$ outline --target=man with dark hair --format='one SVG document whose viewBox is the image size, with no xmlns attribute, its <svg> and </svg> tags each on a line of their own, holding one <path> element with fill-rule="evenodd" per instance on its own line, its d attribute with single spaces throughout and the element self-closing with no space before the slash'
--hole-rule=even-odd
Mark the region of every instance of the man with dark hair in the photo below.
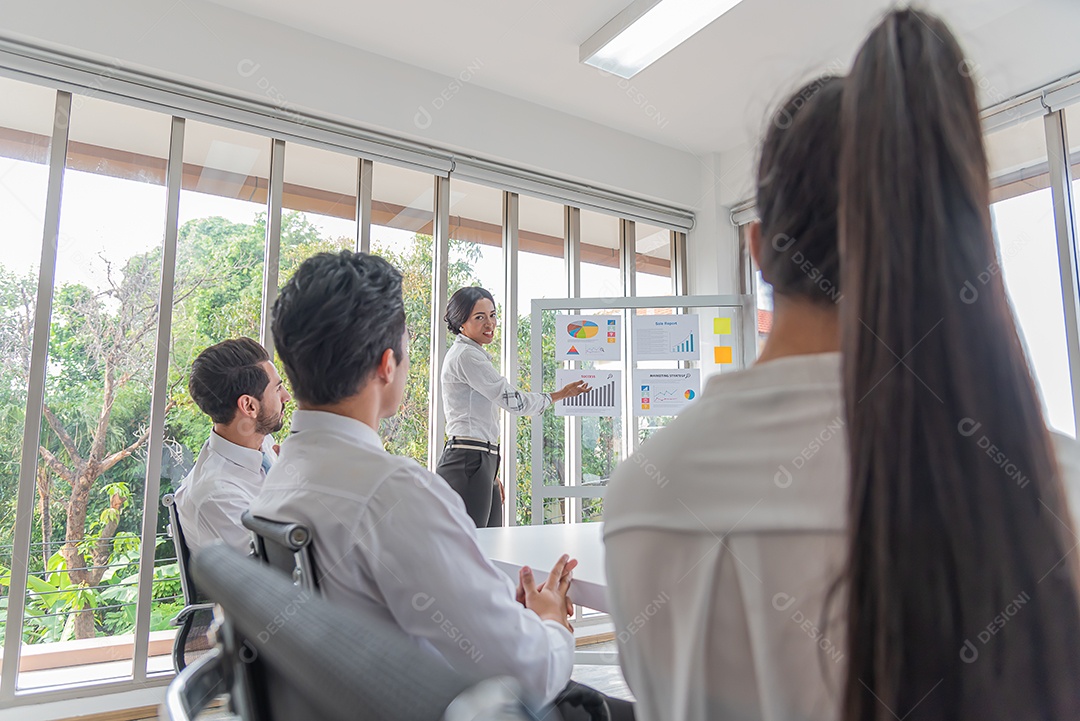
<svg viewBox="0 0 1080 721">
<path fill-rule="evenodd" d="M 564 556 L 539 588 L 526 568 L 515 598 L 515 585 L 490 563 L 477 546 L 475 528 L 460 498 L 442 479 L 410 459 L 387 453 L 378 434 L 380 420 L 398 412 L 410 367 L 400 272 L 377 256 L 344 251 L 316 255 L 305 261 L 281 291 L 274 308 L 273 334 L 297 400 L 290 437 L 283 442 L 281 456 L 252 505 L 252 513 L 276 520 L 301 522 L 311 527 L 319 585 L 329 599 L 361 608 L 403 628 L 419 645 L 468 675 L 511 675 L 519 680 L 528 699 L 539 704 L 553 701 L 568 682 L 573 664 L 574 638 L 567 623 L 568 590 L 575 562 Z"/>
<path fill-rule="evenodd" d="M 189 392 L 200 409 L 210 417 L 214 425 L 194 467 L 175 494 L 176 506 L 189 548 L 192 552 L 219 540 L 246 552 L 251 534 L 241 525 L 240 517 L 257 493 L 276 456 L 272 433 L 282 429 L 284 408 L 290 397 L 266 350 L 251 338 L 236 338 L 208 347 L 194 361 L 189 381 Z"/>
</svg>

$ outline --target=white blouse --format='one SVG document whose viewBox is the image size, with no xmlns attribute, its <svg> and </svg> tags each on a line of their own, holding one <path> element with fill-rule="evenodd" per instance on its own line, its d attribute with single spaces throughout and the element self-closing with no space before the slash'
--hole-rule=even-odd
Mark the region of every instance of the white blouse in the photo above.
<svg viewBox="0 0 1080 721">
<path fill-rule="evenodd" d="M 738 373 L 713 376 L 701 398 L 615 470 L 605 502 L 605 538 L 607 575 L 622 669 L 638 701 L 637 717 L 643 721 L 705 721 L 714 719 L 768 721 L 831 721 L 837 718 L 844 671 L 843 597 L 824 618 L 825 600 L 846 556 L 847 467 L 839 353 L 779 358 Z M 1053 437 L 1073 509 L 1080 472 L 1080 446 L 1070 438 Z"/>
<path fill-rule="evenodd" d="M 498 444 L 500 432 L 498 411 L 502 408 L 515 415 L 534 415 L 542 412 L 552 403 L 550 394 L 521 391 L 494 369 L 492 356 L 485 351 L 481 345 L 464 335 L 458 335 L 446 355 L 441 375 L 441 380 L 447 435 L 477 439 Z"/>
</svg>

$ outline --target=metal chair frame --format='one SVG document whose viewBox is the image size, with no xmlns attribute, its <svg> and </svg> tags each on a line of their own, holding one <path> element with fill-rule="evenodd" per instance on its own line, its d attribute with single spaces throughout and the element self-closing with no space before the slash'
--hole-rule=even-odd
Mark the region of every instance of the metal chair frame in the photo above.
<svg viewBox="0 0 1080 721">
<path fill-rule="evenodd" d="M 215 604 L 201 601 L 190 573 L 190 554 L 176 508 L 174 493 L 163 496 L 161 503 L 167 509 L 169 516 L 168 533 L 174 542 L 180 576 L 181 587 L 185 606 L 171 621 L 171 625 L 178 629 L 172 655 L 174 670 L 179 674 L 186 666 L 185 652 L 189 633 L 197 613 L 213 610 Z"/>
<path fill-rule="evenodd" d="M 280 570 L 289 575 L 295 585 L 308 590 L 319 592 L 312 535 L 307 526 L 296 522 L 285 522 L 268 519 L 253 515 L 249 509 L 242 514 L 241 522 L 252 534 L 252 555 L 264 563 Z"/>
</svg>

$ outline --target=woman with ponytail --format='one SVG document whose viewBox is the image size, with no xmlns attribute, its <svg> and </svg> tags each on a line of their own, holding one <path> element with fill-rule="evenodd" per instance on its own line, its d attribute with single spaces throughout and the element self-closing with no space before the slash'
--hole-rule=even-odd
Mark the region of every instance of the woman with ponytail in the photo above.
<svg viewBox="0 0 1080 721">
<path fill-rule="evenodd" d="M 889 13 L 865 41 L 843 86 L 834 81 L 808 99 L 796 94 L 777 115 L 762 145 L 752 249 L 776 296 L 774 331 L 754 368 L 712 378 L 702 398 L 616 470 L 606 502 L 607 569 L 621 664 L 645 720 L 886 721 L 1071 721 L 1080 718 L 1080 550 L 1069 510 L 1080 504 L 1080 445 L 1048 431 L 999 273 L 970 292 L 975 279 L 998 263 L 990 223 L 987 166 L 976 99 L 963 54 L 945 24 L 929 14 L 904 9 Z M 840 256 L 822 252 L 829 229 L 839 237 Z M 822 292 L 839 302 L 831 333 Z"/>
<path fill-rule="evenodd" d="M 605 534 L 607 574 L 621 667 L 637 701 L 637 718 L 665 721 L 835 720 L 844 652 L 842 634 L 824 628 L 822 614 L 829 589 L 843 565 L 846 474 L 837 301 L 841 301 L 836 212 L 842 78 L 821 77 L 799 89 L 776 111 L 763 141 L 757 179 L 757 209 L 761 222 L 751 228 L 751 250 L 774 295 L 774 329 L 753 368 L 712 377 L 699 399 L 616 470 L 605 499 Z"/>
<path fill-rule="evenodd" d="M 843 297 L 841 312 L 844 401 L 849 444 L 848 562 L 836 594 L 846 600 L 847 668 L 842 701 L 843 721 L 948 719 L 1063 720 L 1080 718 L 1080 600 L 1075 533 L 1068 502 L 1080 482 L 1076 443 L 1049 433 L 999 273 L 971 294 L 970 282 L 998 262 L 991 230 L 987 165 L 974 86 L 964 71 L 966 59 L 948 28 L 936 17 L 914 10 L 893 11 L 876 27 L 859 52 L 845 86 L 842 106 L 839 208 Z"/>
</svg>

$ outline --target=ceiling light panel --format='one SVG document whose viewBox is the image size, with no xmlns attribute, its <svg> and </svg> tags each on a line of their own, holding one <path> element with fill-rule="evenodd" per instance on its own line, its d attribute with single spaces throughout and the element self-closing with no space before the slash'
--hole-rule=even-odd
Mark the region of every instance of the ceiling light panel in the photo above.
<svg viewBox="0 0 1080 721">
<path fill-rule="evenodd" d="M 683 42 L 738 4 L 741 0 L 637 0 L 605 25 L 580 47 L 580 61 L 624 78 L 630 78 Z"/>
</svg>

